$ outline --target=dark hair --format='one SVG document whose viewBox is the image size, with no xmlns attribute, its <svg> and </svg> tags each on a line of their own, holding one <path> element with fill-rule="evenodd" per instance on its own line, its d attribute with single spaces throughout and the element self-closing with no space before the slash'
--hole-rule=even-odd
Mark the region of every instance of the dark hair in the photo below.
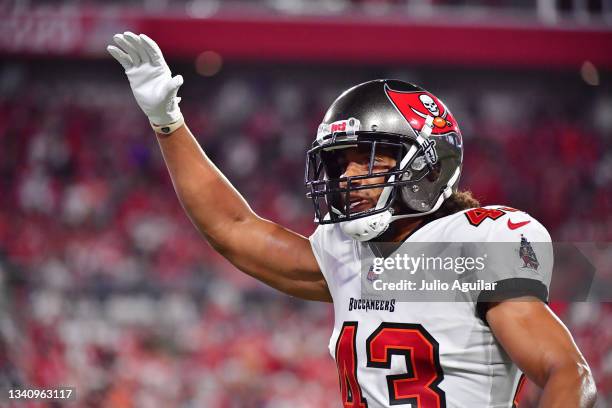
<svg viewBox="0 0 612 408">
<path fill-rule="evenodd" d="M 429 215 L 425 216 L 425 223 L 453 214 L 457 212 L 471 208 L 476 208 L 481 206 L 480 202 L 474 197 L 471 191 L 466 190 L 464 191 L 458 191 L 454 193 L 447 199 L 443 203 L 437 211 Z"/>
</svg>

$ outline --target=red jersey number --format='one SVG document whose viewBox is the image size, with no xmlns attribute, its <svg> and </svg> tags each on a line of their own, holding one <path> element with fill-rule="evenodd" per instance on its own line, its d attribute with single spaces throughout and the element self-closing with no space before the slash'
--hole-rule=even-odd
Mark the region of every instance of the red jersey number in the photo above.
<svg viewBox="0 0 612 408">
<path fill-rule="evenodd" d="M 363 398 L 361 388 L 357 379 L 356 335 L 358 324 L 357 322 L 345 322 L 338 338 L 335 351 L 337 368 L 339 373 L 340 389 L 344 408 L 367 408 L 367 401 Z"/>
<path fill-rule="evenodd" d="M 410 404 L 414 407 L 423 408 L 445 408 L 445 393 L 438 386 L 444 377 L 439 361 L 439 351 L 437 342 L 420 324 L 388 323 L 382 323 L 368 338 L 366 342 L 367 366 L 384 369 L 390 369 L 392 356 L 397 355 L 404 357 L 407 369 L 406 374 L 386 375 L 390 405 Z M 357 330 L 357 322 L 345 322 L 336 345 L 336 360 L 340 376 L 341 394 L 345 408 L 360 407 L 367 407 L 367 402 L 363 397 L 357 378 L 357 354 L 355 350 L 355 342 Z"/>
<path fill-rule="evenodd" d="M 470 224 L 476 227 L 480 225 L 484 220 L 488 219 L 496 220 L 506 214 L 505 212 L 499 209 L 478 208 L 474 208 L 464 213 L 468 220 Z"/>
</svg>

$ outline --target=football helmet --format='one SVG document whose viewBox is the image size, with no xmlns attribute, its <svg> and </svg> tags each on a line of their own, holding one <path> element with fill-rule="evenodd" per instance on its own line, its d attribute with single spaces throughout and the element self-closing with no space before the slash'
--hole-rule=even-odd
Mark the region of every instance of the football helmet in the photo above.
<svg viewBox="0 0 612 408">
<path fill-rule="evenodd" d="M 366 82 L 345 91 L 332 103 L 318 129 L 316 139 L 307 153 L 305 181 L 308 196 L 313 201 L 316 221 L 320 224 L 338 223 L 346 234 L 359 241 L 366 241 L 381 235 L 394 220 L 410 217 L 418 217 L 435 212 L 457 188 L 462 166 L 463 148 L 461 132 L 455 119 L 446 106 L 432 94 L 417 86 L 403 81 L 386 79 Z M 368 172 L 364 174 L 348 176 L 344 175 L 346 162 L 343 149 L 354 148 L 369 154 Z M 351 204 L 351 195 L 366 189 L 383 189 L 376 204 L 371 208 L 357 210 Z M 395 166 L 388 171 L 374 172 L 375 157 L 382 152 L 395 158 Z"/>
</svg>

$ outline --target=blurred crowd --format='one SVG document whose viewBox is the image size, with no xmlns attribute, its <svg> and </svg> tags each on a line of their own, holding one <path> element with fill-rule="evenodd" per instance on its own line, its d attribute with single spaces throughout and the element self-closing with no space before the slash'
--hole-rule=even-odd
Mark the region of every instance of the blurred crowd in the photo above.
<svg viewBox="0 0 612 408">
<path fill-rule="evenodd" d="M 183 13 L 197 17 L 203 17 L 219 13 L 275 13 L 293 15 L 322 15 L 367 14 L 377 16 L 398 16 L 417 18 L 425 17 L 438 18 L 441 13 L 456 19 L 512 18 L 514 17 L 545 20 L 550 23 L 560 18 L 571 19 L 578 22 L 592 20 L 609 24 L 612 20 L 612 5 L 605 1 L 594 0 L 574 1 L 570 0 L 550 1 L 516 0 L 103 0 L 5 0 L 0 3 L 0 11 L 23 11 L 34 8 L 65 10 L 86 9 L 132 10 L 141 13 L 153 13 L 164 12 Z"/>
<path fill-rule="evenodd" d="M 339 404 L 336 373 L 327 346 L 333 319 L 332 306 L 298 301 L 279 294 L 236 271 L 200 238 L 179 205 L 151 130 L 134 101 L 121 69 L 110 62 L 14 61 L 0 65 L 0 351 L 0 388 L 28 385 L 42 386 L 75 385 L 81 407 L 335 407 Z M 326 108 L 339 92 L 351 85 L 377 77 L 394 77 L 419 83 L 445 101 L 461 124 L 466 150 L 461 188 L 471 189 L 483 204 L 505 204 L 528 211 L 547 227 L 555 241 L 612 241 L 612 100 L 609 89 L 590 87 L 568 73 L 472 72 L 419 69 L 358 69 L 349 67 L 227 66 L 215 78 L 198 77 L 191 66 L 176 64 L 172 68 L 185 76 L 181 106 L 189 125 L 208 154 L 260 214 L 307 235 L 314 231 L 312 207 L 304 196 L 303 179 L 305 154 Z M 612 304 L 592 302 L 553 305 L 574 334 L 594 372 L 600 391 L 601 407 L 612 406 Z M 538 394 L 530 388 L 521 407 L 533 407 Z"/>
</svg>

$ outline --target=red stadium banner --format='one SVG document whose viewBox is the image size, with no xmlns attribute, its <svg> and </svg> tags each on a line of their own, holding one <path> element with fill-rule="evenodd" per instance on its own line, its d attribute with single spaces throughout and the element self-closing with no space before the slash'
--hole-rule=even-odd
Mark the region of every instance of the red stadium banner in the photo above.
<svg viewBox="0 0 612 408">
<path fill-rule="evenodd" d="M 167 57 L 191 59 L 207 50 L 213 50 L 228 60 L 307 61 L 368 64 L 409 63 L 414 64 L 444 63 L 473 66 L 480 65 L 518 67 L 578 67 L 587 60 L 601 68 L 612 68 L 612 30 L 565 25 L 561 28 L 538 25 L 482 24 L 454 24 L 439 20 L 419 21 L 354 16 L 322 17 L 292 17 L 274 16 L 250 17 L 220 14 L 212 18 L 194 18 L 183 15 L 161 16 L 130 12 L 77 12 L 67 13 L 39 11 L 3 16 L 3 23 L 0 27 L 0 54 L 57 55 L 101 57 L 105 55 L 105 47 L 114 33 L 128 30 L 146 33 L 157 41 Z"/>
</svg>

